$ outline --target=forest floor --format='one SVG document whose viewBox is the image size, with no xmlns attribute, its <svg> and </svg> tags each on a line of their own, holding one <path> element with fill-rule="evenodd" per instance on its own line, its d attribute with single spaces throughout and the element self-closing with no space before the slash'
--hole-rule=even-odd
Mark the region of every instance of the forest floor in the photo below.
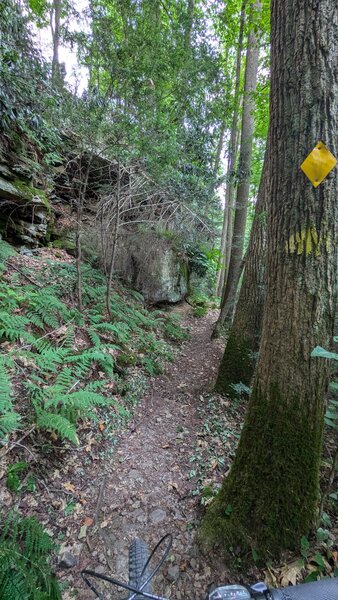
<svg viewBox="0 0 338 600">
<path fill-rule="evenodd" d="M 155 579 L 155 592 L 170 598 L 203 598 L 210 584 L 229 580 L 229 569 L 222 558 L 201 556 L 195 540 L 197 526 L 202 513 L 201 494 L 203 489 L 209 490 L 220 484 L 223 475 L 229 468 L 240 431 L 242 409 L 238 403 L 235 408 L 227 401 L 218 397 L 215 411 L 215 397 L 210 394 L 223 348 L 223 341 L 211 341 L 210 336 L 216 313 L 211 311 L 205 318 L 197 319 L 190 316 L 191 308 L 185 304 L 177 308 L 183 315 L 183 322 L 191 328 L 191 338 L 181 346 L 176 361 L 168 366 L 165 375 L 153 379 L 149 389 L 136 410 L 133 421 L 116 446 L 114 459 L 105 466 L 105 472 L 93 474 L 90 496 L 96 501 L 95 514 L 96 529 L 87 533 L 87 543 L 81 551 L 80 567 L 94 568 L 100 573 L 109 573 L 124 581 L 128 575 L 128 549 L 134 537 L 142 537 L 151 549 L 166 532 L 173 535 L 173 546 L 168 559 Z M 79 598 L 88 600 L 94 596 L 79 588 Z M 211 428 L 210 419 L 216 421 Z"/>
<path fill-rule="evenodd" d="M 63 600 L 91 600 L 95 594 L 86 588 L 79 573 L 85 568 L 128 581 L 128 548 L 135 537 L 142 537 L 151 549 L 167 532 L 173 535 L 173 545 L 168 558 L 155 579 L 154 593 L 176 600 L 204 598 L 210 584 L 252 582 L 262 579 L 275 586 L 297 583 L 305 574 L 296 555 L 285 556 L 282 564 L 261 569 L 244 566 L 236 552 L 227 560 L 220 554 L 202 555 L 196 540 L 197 529 L 206 506 L 219 488 L 233 461 L 244 417 L 247 400 L 233 401 L 211 392 L 224 346 L 224 340 L 211 340 L 212 327 L 218 311 L 211 311 L 203 318 L 194 317 L 190 306 L 184 303 L 172 309 L 182 315 L 182 325 L 190 329 L 190 338 L 176 348 L 174 361 L 167 364 L 165 374 L 149 379 L 147 391 L 142 393 L 132 418 L 117 435 L 116 439 L 108 434 L 107 423 L 83 421 L 79 429 L 80 446 L 75 448 L 56 439 L 41 446 L 29 432 L 22 438 L 15 439 L 0 454 L 0 505 L 5 511 L 15 508 L 23 515 L 34 514 L 60 547 L 55 571 L 63 589 Z M 23 492 L 16 494 L 4 485 L 7 469 L 13 460 L 24 459 L 30 464 L 22 486 Z M 315 556 L 311 564 L 312 549 L 307 548 L 307 569 L 331 574 L 332 568 L 326 560 L 323 568 L 317 563 L 325 559 Z M 114 589 L 98 585 L 107 600 L 116 596 Z M 31 264 L 35 260 L 21 257 L 17 266 L 22 268 L 23 262 Z M 338 552 L 334 552 L 334 563 L 338 562 Z"/>
</svg>

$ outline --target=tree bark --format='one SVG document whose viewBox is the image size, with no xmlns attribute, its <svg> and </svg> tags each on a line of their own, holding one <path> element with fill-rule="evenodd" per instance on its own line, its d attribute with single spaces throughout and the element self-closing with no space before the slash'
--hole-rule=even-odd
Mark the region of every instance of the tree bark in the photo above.
<svg viewBox="0 0 338 600">
<path fill-rule="evenodd" d="M 61 0 L 53 0 L 53 3 L 51 11 L 51 23 L 50 21 L 53 43 L 52 73 L 52 79 L 55 84 L 59 84 L 61 80 L 60 68 L 59 57 L 60 33 L 61 17 Z"/>
<path fill-rule="evenodd" d="M 191 37 L 193 24 L 195 0 L 188 0 L 187 10 L 186 23 L 184 35 L 184 47 L 187 53 L 191 48 Z"/>
<path fill-rule="evenodd" d="M 246 8 L 248 0 L 243 0 L 241 8 L 239 32 L 237 50 L 235 80 L 234 103 L 234 108 L 231 129 L 228 152 L 227 176 L 228 178 L 226 188 L 224 215 L 220 248 L 221 254 L 221 262 L 217 281 L 216 292 L 221 296 L 222 290 L 226 283 L 225 279 L 227 271 L 228 246 L 227 242 L 230 235 L 232 239 L 232 229 L 228 228 L 232 226 L 232 217 L 231 213 L 233 205 L 234 192 L 235 188 L 234 181 L 234 174 L 237 152 L 238 128 L 238 120 L 240 104 L 240 87 L 243 41 Z"/>
<path fill-rule="evenodd" d="M 244 269 L 244 274 L 233 323 L 230 330 L 225 350 L 219 370 L 215 386 L 215 391 L 226 394 L 233 395 L 237 394 L 233 386 L 241 383 L 248 387 L 251 382 L 259 348 L 261 334 L 264 300 L 264 268 L 266 244 L 266 203 L 268 180 L 268 152 L 266 152 L 263 169 L 257 200 Z"/>
<path fill-rule="evenodd" d="M 253 92 L 256 90 L 259 53 L 259 47 L 256 31 L 253 27 L 253 14 L 262 7 L 257 0 L 251 7 L 250 20 L 251 27 L 248 38 L 243 106 L 241 134 L 241 142 L 239 162 L 239 180 L 237 191 L 235 213 L 232 240 L 232 247 L 226 285 L 223 292 L 220 315 L 213 330 L 213 337 L 219 337 L 226 318 L 231 319 L 234 307 L 244 246 L 244 240 L 250 184 L 250 175 L 254 127 L 254 104 Z"/>
<path fill-rule="evenodd" d="M 220 126 L 219 135 L 215 158 L 213 168 L 213 172 L 212 179 L 209 190 L 209 197 L 206 203 L 205 209 L 204 213 L 206 218 L 208 215 L 210 203 L 214 193 L 217 181 L 217 178 L 221 160 L 221 156 L 224 142 L 224 138 L 226 127 L 224 121 Z"/>
<path fill-rule="evenodd" d="M 120 214 L 121 192 L 121 167 L 119 161 L 118 168 L 118 178 L 117 182 L 116 203 L 116 211 L 114 227 L 112 242 L 111 258 L 109 268 L 107 282 L 106 305 L 107 309 L 110 319 L 112 319 L 111 302 L 111 291 L 114 271 L 118 237 L 118 233 L 120 222 Z"/>
<path fill-rule="evenodd" d="M 309 357 L 314 346 L 330 347 L 334 320 L 334 293 L 336 276 L 337 202 L 338 171 L 337 166 L 319 187 L 314 188 L 299 167 L 318 141 L 323 140 L 336 157 L 338 150 L 337 130 L 338 124 L 338 7 L 332 0 L 272 0 L 271 59 L 271 87 L 269 145 L 269 166 L 267 240 L 266 291 L 261 346 L 249 405 L 239 445 L 231 472 L 206 517 L 202 531 L 207 540 L 232 545 L 238 543 L 243 548 L 254 547 L 263 556 L 271 552 L 275 556 L 284 549 L 298 547 L 302 535 L 307 535 L 315 521 L 319 488 L 319 469 L 321 460 L 323 419 L 329 374 L 327 360 Z M 225 507 L 231 505 L 231 510 L 225 518 Z"/>
</svg>

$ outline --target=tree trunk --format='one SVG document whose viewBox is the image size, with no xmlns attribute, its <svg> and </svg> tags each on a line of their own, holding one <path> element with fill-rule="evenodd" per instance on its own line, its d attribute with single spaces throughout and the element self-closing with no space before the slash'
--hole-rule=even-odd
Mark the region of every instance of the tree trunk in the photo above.
<svg viewBox="0 0 338 600">
<path fill-rule="evenodd" d="M 60 33 L 61 17 L 61 0 L 53 0 L 53 3 L 51 13 L 51 27 L 53 43 L 52 73 L 52 79 L 54 84 L 59 84 L 61 80 L 60 68 L 59 57 Z"/>
<path fill-rule="evenodd" d="M 234 174 L 237 152 L 238 128 L 238 120 L 240 104 L 239 98 L 240 96 L 240 86 L 244 28 L 246 8 L 248 0 L 243 0 L 241 8 L 239 34 L 238 38 L 235 79 L 234 104 L 234 108 L 231 129 L 228 152 L 227 177 L 228 178 L 226 188 L 224 215 L 222 231 L 222 236 L 220 249 L 221 253 L 221 261 L 216 291 L 220 296 L 225 283 L 225 279 L 227 264 L 227 259 L 229 255 L 227 251 L 227 240 L 232 231 L 228 228 L 232 225 L 232 217 L 231 213 L 233 205 L 234 191 Z"/>
<path fill-rule="evenodd" d="M 314 346 L 330 347 L 334 318 L 334 294 L 336 275 L 336 241 L 338 168 L 316 189 L 301 171 L 300 165 L 319 140 L 323 140 L 336 157 L 338 150 L 338 48 L 337 5 L 330 0 L 272 0 L 271 62 L 272 66 L 271 85 L 269 148 L 269 169 L 267 229 L 266 291 L 261 345 L 251 397 L 236 457 L 230 474 L 207 514 L 202 531 L 206 539 L 232 545 L 239 543 L 242 548 L 254 547 L 263 555 L 271 552 L 274 556 L 284 549 L 298 547 L 302 535 L 307 535 L 315 521 L 319 488 L 319 469 L 321 460 L 323 419 L 329 374 L 327 360 L 309 357 Z"/>
<path fill-rule="evenodd" d="M 251 231 L 250 240 L 246 256 L 243 280 L 232 326 L 230 330 L 225 350 L 219 370 L 215 387 L 215 391 L 233 396 L 235 391 L 233 386 L 241 383 L 249 387 L 251 382 L 260 342 L 264 301 L 264 267 L 266 244 L 266 202 L 268 178 L 268 152 L 266 152 L 263 170 L 255 210 L 255 214 Z"/>
<path fill-rule="evenodd" d="M 193 24 L 194 14 L 194 10 L 195 0 L 188 0 L 186 22 L 184 34 L 184 46 L 186 53 L 187 51 L 188 53 L 191 48 L 191 36 Z"/>
<path fill-rule="evenodd" d="M 229 224 L 230 209 L 227 203 L 224 208 L 222 231 L 220 246 L 220 255 L 218 263 L 218 270 L 216 280 L 215 289 L 216 295 L 220 295 L 223 287 L 222 283 L 224 279 L 225 269 L 227 257 L 226 254 L 227 240 Z"/>
<path fill-rule="evenodd" d="M 253 27 L 254 12 L 261 9 L 261 2 L 257 1 L 251 6 L 250 21 L 251 26 L 248 38 L 243 106 L 241 136 L 241 144 L 239 162 L 239 180 L 237 191 L 234 224 L 233 228 L 231 257 L 230 257 L 227 281 L 222 297 L 221 312 L 213 331 L 213 337 L 219 337 L 226 318 L 231 319 L 235 303 L 238 282 L 240 274 L 240 267 L 242 260 L 249 193 L 250 187 L 250 176 L 254 127 L 254 101 L 253 94 L 256 89 L 259 53 L 259 47 L 256 31 Z"/>
<path fill-rule="evenodd" d="M 221 160 L 221 156 L 224 142 L 224 138 L 226 127 L 224 121 L 220 126 L 218 143 L 217 145 L 215 158 L 213 168 L 213 172 L 212 179 L 209 190 L 209 197 L 206 203 L 205 209 L 204 213 L 206 218 L 208 216 L 209 208 L 211 200 L 215 191 L 220 164 Z"/>
<path fill-rule="evenodd" d="M 82 292 L 82 276 L 81 272 L 82 256 L 82 247 L 81 242 L 82 224 L 83 208 L 85 196 L 87 191 L 90 168 L 91 160 L 87 166 L 86 171 L 85 178 L 83 182 L 81 182 L 78 196 L 77 207 L 77 216 L 76 241 L 76 259 L 77 281 L 77 291 L 78 309 L 81 313 L 83 309 Z M 81 178 L 81 160 L 79 169 Z"/>
<path fill-rule="evenodd" d="M 121 173 L 120 162 L 118 165 L 118 178 L 117 182 L 116 205 L 116 214 L 115 219 L 113 236 L 112 243 L 112 251 L 108 274 L 107 282 L 106 305 L 107 309 L 110 319 L 112 319 L 111 304 L 111 293 L 112 283 L 114 271 L 116 252 L 117 246 L 118 233 L 120 221 L 120 212 L 121 190 Z"/>
</svg>

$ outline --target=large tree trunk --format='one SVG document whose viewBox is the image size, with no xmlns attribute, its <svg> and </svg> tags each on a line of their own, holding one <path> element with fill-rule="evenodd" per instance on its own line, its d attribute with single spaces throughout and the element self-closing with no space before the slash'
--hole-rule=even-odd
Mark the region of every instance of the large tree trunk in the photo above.
<svg viewBox="0 0 338 600">
<path fill-rule="evenodd" d="M 227 242 L 230 236 L 232 238 L 232 212 L 235 187 L 234 180 L 234 173 L 236 161 L 238 133 L 238 122 L 240 103 L 240 91 L 241 71 L 244 29 L 246 9 L 248 0 L 243 0 L 241 8 L 239 31 L 237 50 L 235 78 L 234 105 L 228 151 L 227 176 L 222 234 L 220 247 L 221 259 L 216 285 L 216 294 L 221 295 L 223 287 L 226 283 L 227 261 L 229 255 Z"/>
<path fill-rule="evenodd" d="M 250 176 L 254 127 L 254 99 L 253 94 L 256 89 L 259 53 L 259 47 L 256 30 L 253 26 L 253 18 L 255 11 L 259 10 L 261 6 L 258 0 L 251 7 L 250 19 L 251 27 L 248 38 L 243 106 L 241 136 L 241 142 L 239 162 L 239 180 L 237 191 L 235 213 L 232 240 L 232 248 L 226 285 L 222 297 L 221 312 L 213 330 L 213 337 L 218 337 L 227 317 L 231 318 L 233 312 L 242 259 L 244 244 L 244 240 L 250 184 Z"/>
<path fill-rule="evenodd" d="M 257 200 L 244 269 L 244 274 L 233 323 L 230 330 L 224 354 L 220 366 L 215 386 L 216 391 L 226 394 L 234 395 L 235 390 L 233 386 L 241 383 L 249 387 L 251 382 L 260 342 L 264 301 L 264 267 L 266 243 L 266 201 L 268 182 L 268 152 L 266 152 L 263 170 Z"/>
<path fill-rule="evenodd" d="M 264 554 L 271 552 L 275 555 L 283 549 L 298 547 L 301 535 L 307 535 L 315 520 L 318 499 L 323 420 L 328 379 L 328 361 L 309 357 L 315 345 L 329 347 L 331 340 L 334 318 L 334 295 L 336 272 L 336 241 L 338 168 L 317 189 L 312 186 L 300 169 L 300 164 L 319 140 L 323 140 L 337 157 L 338 149 L 337 131 L 338 121 L 338 8 L 331 0 L 272 0 L 272 57 L 269 153 L 270 181 L 268 191 L 266 292 L 261 347 L 250 401 L 238 449 L 231 472 L 206 517 L 202 531 L 207 539 L 231 545 L 238 543 L 243 547 L 253 546 Z M 225 508 L 229 504 L 232 510 L 225 517 Z"/>
</svg>

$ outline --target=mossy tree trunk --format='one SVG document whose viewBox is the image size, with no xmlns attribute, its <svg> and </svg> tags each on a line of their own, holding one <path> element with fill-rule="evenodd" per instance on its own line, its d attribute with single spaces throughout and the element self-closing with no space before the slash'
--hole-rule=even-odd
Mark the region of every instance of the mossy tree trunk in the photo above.
<svg viewBox="0 0 338 600">
<path fill-rule="evenodd" d="M 266 291 L 261 346 L 249 405 L 238 449 L 230 475 L 224 482 L 220 494 L 210 506 L 202 526 L 201 534 L 209 543 L 217 541 L 228 547 L 238 542 L 242 548 L 255 547 L 260 553 L 277 555 L 282 549 L 298 547 L 302 535 L 307 535 L 315 520 L 318 500 L 323 420 L 328 379 L 328 361 L 310 358 L 311 351 L 317 345 L 328 347 L 331 341 L 334 318 L 334 293 L 336 273 L 337 166 L 320 186 L 315 189 L 299 168 L 301 163 L 319 140 L 324 141 L 336 157 L 338 152 L 338 7 L 332 0 L 272 0 L 272 55 L 269 152 L 269 170 L 267 232 Z"/>
<path fill-rule="evenodd" d="M 268 180 L 268 153 L 266 152 L 263 170 L 257 200 L 244 269 L 244 275 L 232 325 L 229 334 L 223 357 L 220 366 L 215 386 L 215 391 L 231 395 L 235 393 L 232 385 L 242 383 L 249 387 L 251 382 L 260 342 L 264 300 L 264 264 L 266 244 L 266 196 Z"/>
<path fill-rule="evenodd" d="M 232 317 L 235 301 L 242 260 L 247 212 L 247 205 L 249 196 L 254 125 L 254 108 L 255 104 L 254 93 L 256 89 L 259 53 L 258 33 L 253 24 L 255 13 L 261 9 L 261 3 L 257 0 L 251 4 L 248 41 L 246 62 L 244 92 L 239 163 L 238 172 L 239 180 L 237 190 L 232 240 L 232 246 L 226 283 L 223 291 L 220 316 L 215 324 L 212 337 L 219 337 L 225 319 L 228 315 Z"/>
</svg>

